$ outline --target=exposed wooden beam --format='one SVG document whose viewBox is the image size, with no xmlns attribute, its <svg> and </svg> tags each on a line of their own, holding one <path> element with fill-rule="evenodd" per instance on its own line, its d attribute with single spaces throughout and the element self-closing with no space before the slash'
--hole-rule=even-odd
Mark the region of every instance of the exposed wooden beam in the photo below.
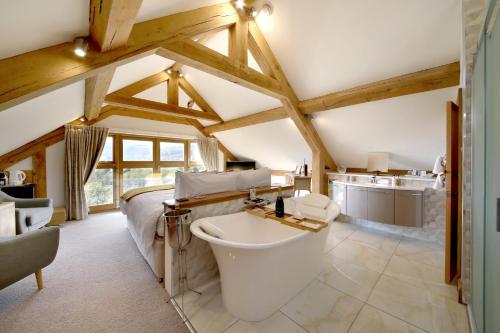
<svg viewBox="0 0 500 333">
<path fill-rule="evenodd" d="M 219 120 L 217 116 L 201 111 L 164 103 L 132 97 L 117 95 L 108 95 L 105 100 L 108 104 L 115 106 L 122 107 L 145 111 L 161 112 L 172 115 L 190 118 L 211 120 L 215 121 Z"/>
<path fill-rule="evenodd" d="M 244 18 L 240 17 L 240 19 L 233 25 L 229 28 L 228 39 L 228 56 L 233 60 L 235 65 L 248 65 L 248 20 Z"/>
<path fill-rule="evenodd" d="M 323 143 L 321 139 L 309 118 L 305 117 L 302 113 L 299 107 L 299 100 L 266 40 L 255 21 L 249 21 L 249 37 L 252 41 L 253 47 L 260 50 L 254 53 L 261 57 L 260 62 L 266 62 L 276 78 L 280 83 L 285 94 L 281 99 L 284 107 L 288 114 L 311 149 L 313 154 L 313 161 L 312 188 L 313 192 L 326 194 L 323 182 L 325 175 L 325 165 L 331 169 L 335 169 L 336 165 L 333 159 Z"/>
<path fill-rule="evenodd" d="M 152 75 L 118 90 L 108 95 L 122 95 L 131 97 L 143 91 L 153 87 L 159 84 L 168 80 L 169 78 L 168 74 L 164 71 L 159 72 L 159 73 Z"/>
<path fill-rule="evenodd" d="M 13 165 L 24 160 L 25 159 L 30 157 L 36 153 L 64 139 L 64 134 L 65 128 L 62 126 L 38 138 L 1 156 L 0 157 L 0 170 L 4 170 Z"/>
<path fill-rule="evenodd" d="M 336 92 L 299 102 L 299 107 L 303 113 L 307 114 L 335 109 L 341 107 L 359 104 L 381 99 L 397 97 L 404 91 L 404 95 L 429 91 L 433 89 L 439 89 L 456 86 L 458 85 L 459 75 L 457 72 L 457 63 L 454 63 L 433 68 L 397 77 L 349 89 L 344 91 Z M 251 115 L 231 120 L 225 123 L 208 126 L 207 129 L 212 133 L 252 125 L 252 123 L 246 122 L 245 118 L 253 116 Z M 373 99 L 374 93 L 369 97 L 365 96 L 366 91 L 370 90 L 374 91 L 380 88 L 380 82 L 395 82 L 397 81 L 405 85 L 406 89 L 398 89 L 396 85 L 385 92 L 381 89 L 381 94 L 377 96 L 377 99 Z M 261 123 L 275 120 L 272 116 L 273 113 L 282 112 L 285 108 L 278 108 L 259 112 Z M 414 78 L 417 73 L 423 73 L 424 77 L 420 83 Z M 407 80 L 405 84 L 404 77 L 411 78 L 414 84 L 411 90 L 407 87 L 411 86 Z M 433 75 L 434 79 L 427 79 Z M 430 85 L 426 86 L 425 81 Z M 398 94 L 394 93 L 398 90 Z"/>
<path fill-rule="evenodd" d="M 203 111 L 216 115 L 218 117 L 218 121 L 222 122 L 223 121 L 217 113 L 209 104 L 197 91 L 184 77 L 180 78 L 179 79 L 179 84 L 182 89 Z"/>
<path fill-rule="evenodd" d="M 450 87 L 458 86 L 460 82 L 460 66 L 459 62 L 453 63 L 388 79 L 329 94 L 301 102 L 300 106 L 303 113 L 307 114 L 324 111 L 347 106 L 396 97 Z"/>
<path fill-rule="evenodd" d="M 278 81 L 263 74 L 243 64 L 236 66 L 231 59 L 211 49 L 191 40 L 186 39 L 181 41 L 175 41 L 162 44 L 162 48 L 158 49 L 157 54 L 176 61 L 240 85 L 276 98 L 282 98 L 284 94 Z"/>
<path fill-rule="evenodd" d="M 35 185 L 36 198 L 43 198 L 47 197 L 47 185 L 46 162 L 46 149 L 42 149 L 34 153 L 32 159 L 33 181 Z"/>
<path fill-rule="evenodd" d="M 0 111 L 41 95 L 115 67 L 146 56 L 155 53 L 160 45 L 166 41 L 192 37 L 209 31 L 228 27 L 236 22 L 239 17 L 230 3 L 222 3 L 211 6 L 184 12 L 135 24 L 132 30 L 126 46 L 103 53 L 91 49 L 83 59 L 73 54 L 73 43 L 69 42 L 30 52 L 0 60 L 0 72 L 2 76 L 0 83 Z"/>
<path fill-rule="evenodd" d="M 115 69 L 109 69 L 109 70 L 98 74 L 85 80 L 85 92 L 84 113 L 86 118 L 90 120 L 97 117 L 104 101 L 107 92 L 113 77 Z"/>
<path fill-rule="evenodd" d="M 289 116 L 287 111 L 282 107 L 273 109 L 242 117 L 216 124 L 205 127 L 206 132 L 210 134 L 223 131 L 264 123 L 288 118 Z"/>
<path fill-rule="evenodd" d="M 167 103 L 173 105 L 179 106 L 179 72 L 177 71 L 172 71 L 169 75 L 168 85 L 167 90 Z"/>
<path fill-rule="evenodd" d="M 224 155 L 226 160 L 234 161 L 238 161 L 239 160 L 218 140 L 217 139 L 218 144 L 218 147 Z M 215 138 L 214 136 L 207 132 L 205 128 L 203 126 L 198 120 L 192 119 L 190 121 L 193 126 L 201 133 L 205 136 L 211 138 Z"/>
<path fill-rule="evenodd" d="M 104 52 L 124 46 L 126 44 L 133 26 L 135 18 L 143 0 L 112 0 L 108 1 L 96 0 L 90 0 L 90 38 L 92 43 L 99 51 Z M 86 119 L 93 119 L 98 116 L 114 74 L 116 68 L 111 68 L 94 76 L 87 78 L 85 84 L 85 98 L 84 111 Z"/>
</svg>

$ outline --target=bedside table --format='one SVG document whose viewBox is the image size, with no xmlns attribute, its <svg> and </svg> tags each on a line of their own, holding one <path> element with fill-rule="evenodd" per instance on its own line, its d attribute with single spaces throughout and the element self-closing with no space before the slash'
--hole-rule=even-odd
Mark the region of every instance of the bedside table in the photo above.
<svg viewBox="0 0 500 333">
<path fill-rule="evenodd" d="M 0 237 L 5 237 L 16 236 L 15 208 L 15 204 L 12 202 L 5 202 L 0 204 Z"/>
</svg>

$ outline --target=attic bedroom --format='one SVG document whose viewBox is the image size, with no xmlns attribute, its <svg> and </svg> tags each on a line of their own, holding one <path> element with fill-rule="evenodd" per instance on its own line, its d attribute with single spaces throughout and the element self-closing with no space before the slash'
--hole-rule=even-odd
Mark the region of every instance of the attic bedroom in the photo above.
<svg viewBox="0 0 500 333">
<path fill-rule="evenodd" d="M 500 29 L 497 0 L 410 0 L 406 1 L 162 0 L 1 1 L 0 6 L 0 301 L 0 332 L 181 332 L 216 333 L 263 332 L 352 332 L 500 332 L 500 288 L 498 284 L 500 243 L 497 199 L 500 195 L 499 107 Z"/>
</svg>

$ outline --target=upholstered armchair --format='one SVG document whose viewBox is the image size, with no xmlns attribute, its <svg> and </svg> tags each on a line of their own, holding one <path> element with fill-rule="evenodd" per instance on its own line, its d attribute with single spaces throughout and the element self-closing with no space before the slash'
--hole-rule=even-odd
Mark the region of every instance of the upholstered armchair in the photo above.
<svg viewBox="0 0 500 333">
<path fill-rule="evenodd" d="M 46 225 L 50 222 L 53 212 L 53 208 L 52 199 L 47 198 L 27 199 L 16 198 L 8 195 L 0 190 L 0 202 L 15 202 L 16 220 L 16 234 L 21 234 L 30 231 L 38 229 Z"/>
<path fill-rule="evenodd" d="M 2 289 L 34 273 L 35 273 L 38 289 L 42 289 L 43 285 L 42 274 L 41 270 L 50 264 L 54 259 L 57 253 L 59 242 L 59 227 L 48 227 L 42 229 L 36 230 L 23 234 L 11 237 L 0 237 L 0 261 L 1 265 L 0 274 L 0 289 Z"/>
</svg>

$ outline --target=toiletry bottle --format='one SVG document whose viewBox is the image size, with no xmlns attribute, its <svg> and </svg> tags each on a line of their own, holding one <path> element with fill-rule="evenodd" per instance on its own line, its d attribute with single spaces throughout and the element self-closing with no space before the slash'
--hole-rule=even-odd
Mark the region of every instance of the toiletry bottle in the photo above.
<svg viewBox="0 0 500 333">
<path fill-rule="evenodd" d="M 275 205 L 275 216 L 280 218 L 284 217 L 284 202 L 283 200 L 281 187 L 280 186 L 278 193 L 277 199 Z"/>
</svg>

